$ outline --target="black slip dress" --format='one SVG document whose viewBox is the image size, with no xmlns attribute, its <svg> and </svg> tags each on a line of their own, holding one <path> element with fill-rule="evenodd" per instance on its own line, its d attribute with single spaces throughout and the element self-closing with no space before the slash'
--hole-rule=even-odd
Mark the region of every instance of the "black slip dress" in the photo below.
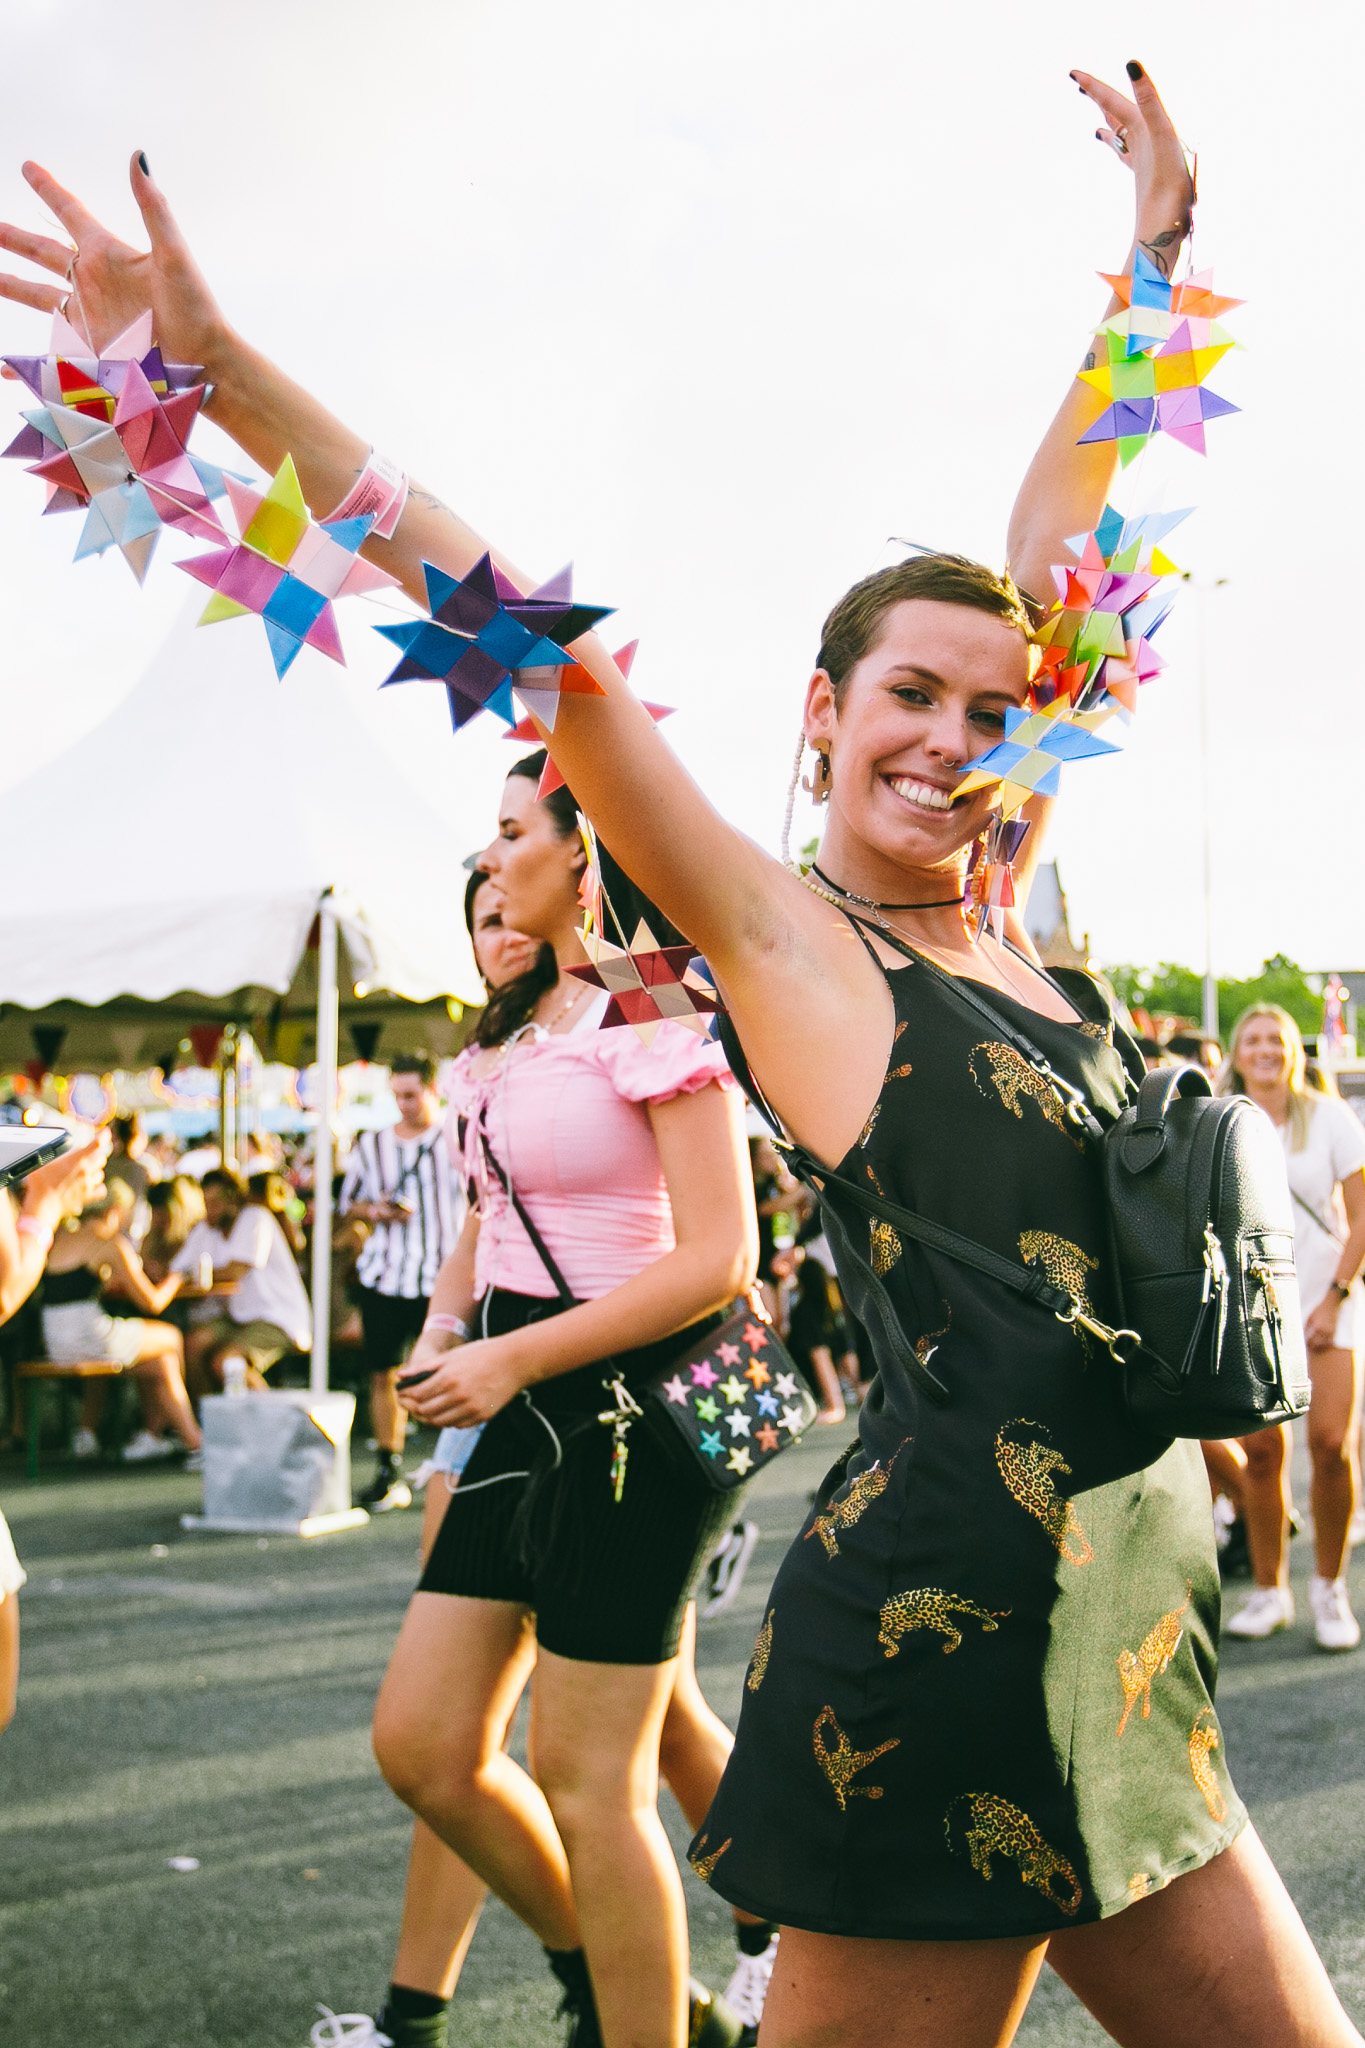
<svg viewBox="0 0 1365 2048">
<path fill-rule="evenodd" d="M 916 1350 L 949 1389 L 945 1406 L 928 1400 L 893 1358 L 882 1358 L 851 1452 L 830 1471 L 776 1579 L 746 1678 L 735 1750 L 690 1856 L 694 1869 L 733 1905 L 788 1925 L 832 1935 L 911 1939 L 1039 1936 L 1111 1915 L 1221 1852 L 1244 1826 L 1213 1706 L 1220 1599 L 1208 1484 L 1197 1442 L 1142 1435 L 1125 1419 L 1115 1368 L 1101 1345 L 978 1273 L 846 1208 Z M 1013 1259 L 1036 1259 L 1107 1321 L 1115 1319 L 1097 1157 L 1063 1117 L 1057 1097 L 935 968 L 907 950 L 908 965 L 885 971 L 895 1004 L 895 1038 L 880 1099 L 838 1172 Z M 1103 1125 L 1117 1117 L 1143 1067 L 1100 985 L 1076 972 L 1064 984 L 1081 1022 L 1056 1022 L 990 988 L 986 997 L 1040 1046 L 1057 1074 L 1082 1091 Z M 855 1312 L 869 1290 L 856 1264 L 839 1279 Z"/>
</svg>

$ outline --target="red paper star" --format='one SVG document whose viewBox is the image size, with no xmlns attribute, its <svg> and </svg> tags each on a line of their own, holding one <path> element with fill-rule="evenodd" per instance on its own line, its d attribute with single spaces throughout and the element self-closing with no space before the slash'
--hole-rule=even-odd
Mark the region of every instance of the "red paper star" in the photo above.
<svg viewBox="0 0 1365 2048">
<path fill-rule="evenodd" d="M 756 1352 L 765 1348 L 768 1334 L 766 1328 L 750 1322 L 743 1333 L 743 1341 L 752 1351 Z"/>
<path fill-rule="evenodd" d="M 758 1430 L 755 1435 L 755 1442 L 766 1453 L 775 1452 L 779 1447 L 780 1438 L 778 1433 L 771 1423 L 765 1422 Z"/>
</svg>

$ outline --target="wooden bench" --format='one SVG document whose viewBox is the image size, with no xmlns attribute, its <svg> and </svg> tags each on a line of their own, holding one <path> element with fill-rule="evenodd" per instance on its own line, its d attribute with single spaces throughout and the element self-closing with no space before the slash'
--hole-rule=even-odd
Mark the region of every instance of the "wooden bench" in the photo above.
<svg viewBox="0 0 1365 2048">
<path fill-rule="evenodd" d="M 44 1360 L 19 1363 L 15 1369 L 15 1380 L 30 1383 L 30 1390 L 26 1396 L 27 1477 L 35 1481 L 39 1473 L 41 1406 L 38 1390 L 43 1382 L 74 1382 L 122 1376 L 124 1368 L 116 1362 L 105 1360 L 84 1360 L 68 1365 L 60 1365 Z"/>
</svg>

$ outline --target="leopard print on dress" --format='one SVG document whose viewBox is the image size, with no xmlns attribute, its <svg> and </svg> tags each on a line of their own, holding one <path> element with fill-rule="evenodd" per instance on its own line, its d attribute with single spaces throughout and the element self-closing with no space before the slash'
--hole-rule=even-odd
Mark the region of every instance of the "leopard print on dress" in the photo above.
<svg viewBox="0 0 1365 2048">
<path fill-rule="evenodd" d="M 1151 1689 L 1154 1679 L 1164 1674 L 1175 1655 L 1184 1634 L 1183 1618 L 1190 1604 L 1191 1593 L 1188 1587 L 1186 1599 L 1179 1609 L 1168 1612 L 1150 1630 L 1135 1655 L 1125 1647 L 1121 1648 L 1116 1662 L 1124 1696 L 1124 1706 L 1117 1730 L 1118 1737 L 1122 1738 L 1134 1705 L 1142 1699 L 1142 1719 L 1149 1719 L 1151 1711 Z"/>
<path fill-rule="evenodd" d="M 870 1260 L 874 1273 L 881 1279 L 890 1273 L 902 1256 L 903 1250 L 902 1240 L 890 1224 L 880 1219 L 870 1218 L 869 1222 Z M 869 1161 L 866 1171 L 878 1195 L 885 1196 L 885 1191 Z"/>
<path fill-rule="evenodd" d="M 1084 1142 L 1074 1137 L 1068 1126 L 1059 1094 L 1015 1048 L 993 1041 L 982 1041 L 973 1047 L 968 1057 L 968 1067 L 978 1091 L 989 1099 L 989 1090 L 982 1078 L 983 1071 L 1002 1104 L 1017 1118 L 1022 1119 L 1022 1101 L 1031 1100 L 1036 1103 L 1044 1118 L 1081 1150 Z"/>
<path fill-rule="evenodd" d="M 1219 1730 L 1213 1719 L 1213 1707 L 1206 1707 L 1196 1719 L 1189 1738 L 1189 1757 L 1191 1772 L 1212 1819 L 1221 1823 L 1226 1817 L 1226 1802 L 1213 1770 L 1211 1760 L 1212 1752 L 1221 1746 Z M 1211 1723 L 1207 1726 L 1202 1725 L 1207 1719 Z"/>
<path fill-rule="evenodd" d="M 813 1746 L 816 1759 L 833 1789 L 841 1811 L 846 1810 L 848 1797 L 861 1796 L 874 1800 L 883 1797 L 884 1788 L 878 1785 L 853 1786 L 851 1779 L 880 1757 L 900 1745 L 900 1738 L 893 1738 L 866 1752 L 854 1751 L 831 1706 L 826 1705 L 816 1718 L 813 1729 Z M 831 1750 L 826 1737 L 826 1729 L 834 1732 L 835 1744 Z"/>
<path fill-rule="evenodd" d="M 1000 1475 L 1016 1503 L 1043 1525 L 1062 1558 L 1078 1567 L 1090 1563 L 1094 1552 L 1080 1524 L 1072 1502 L 1059 1493 L 1053 1479 L 1054 1472 L 1069 1476 L 1071 1469 L 1060 1453 L 1047 1442 L 1048 1433 L 1042 1426 L 1021 1417 L 1004 1424 L 996 1437 L 995 1452 Z M 1027 1442 L 1012 1442 L 1006 1432 L 1035 1432 Z"/>
<path fill-rule="evenodd" d="M 1038 1262 L 1051 1284 L 1072 1293 L 1086 1314 L 1094 1314 L 1087 1292 L 1087 1274 L 1098 1270 L 1098 1261 L 1085 1254 L 1079 1246 L 1051 1232 L 1032 1230 L 1021 1234 L 1018 1241 L 1021 1254 L 1026 1263 Z"/>
<path fill-rule="evenodd" d="M 766 1674 L 773 1641 L 773 1620 L 775 1609 L 770 1609 L 757 1635 L 746 1680 L 747 1690 L 757 1693 Z"/>
<path fill-rule="evenodd" d="M 1113 1044 L 1112 1031 L 1112 1022 L 1083 1021 L 1076 1027 L 1080 1033 L 1093 1039 L 1109 1044 Z"/>
<path fill-rule="evenodd" d="M 1022 1881 L 1043 1893 L 1058 1910 L 1070 1917 L 1078 1911 L 1082 1897 L 1081 1885 L 1070 1862 L 1046 1842 L 1027 1815 L 1002 1797 L 989 1793 L 961 1794 L 949 1807 L 944 1820 L 950 1850 L 954 1848 L 952 1826 L 955 1810 L 965 1802 L 971 1820 L 964 1833 L 973 1868 L 988 1881 L 993 1877 L 991 1858 L 998 1855 L 1016 1863 Z"/>
<path fill-rule="evenodd" d="M 713 1852 L 704 1856 L 700 1852 L 705 1849 L 708 1837 L 703 1833 L 697 1844 L 697 1853 L 691 1854 L 688 1859 L 690 1866 L 701 1881 L 710 1884 L 715 1869 L 720 1859 L 732 1845 L 732 1838 L 728 1838 Z"/>
<path fill-rule="evenodd" d="M 961 1630 L 952 1619 L 954 1615 L 980 1620 L 984 1632 L 997 1632 L 999 1622 L 1010 1610 L 992 1613 L 961 1596 L 954 1595 L 937 1588 L 918 1588 L 893 1596 L 881 1608 L 879 1643 L 885 1646 L 886 1658 L 894 1657 L 898 1652 L 902 1638 L 919 1628 L 936 1629 L 946 1637 L 942 1653 L 950 1654 L 959 1648 L 963 1639 Z"/>
<path fill-rule="evenodd" d="M 892 1470 L 900 1452 L 899 1448 L 885 1467 L 878 1461 L 851 1481 L 846 1495 L 814 1518 L 805 1540 L 818 1535 L 829 1558 L 839 1556 L 838 1532 L 852 1527 L 867 1509 L 885 1490 Z"/>
</svg>

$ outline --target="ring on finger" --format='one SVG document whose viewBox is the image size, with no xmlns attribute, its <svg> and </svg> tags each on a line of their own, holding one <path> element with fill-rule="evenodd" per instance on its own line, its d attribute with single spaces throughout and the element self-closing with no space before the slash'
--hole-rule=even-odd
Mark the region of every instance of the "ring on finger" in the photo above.
<svg viewBox="0 0 1365 2048">
<path fill-rule="evenodd" d="M 1126 127 L 1119 127 L 1114 130 L 1114 146 L 1119 153 L 1128 154 L 1127 131 Z"/>
</svg>

